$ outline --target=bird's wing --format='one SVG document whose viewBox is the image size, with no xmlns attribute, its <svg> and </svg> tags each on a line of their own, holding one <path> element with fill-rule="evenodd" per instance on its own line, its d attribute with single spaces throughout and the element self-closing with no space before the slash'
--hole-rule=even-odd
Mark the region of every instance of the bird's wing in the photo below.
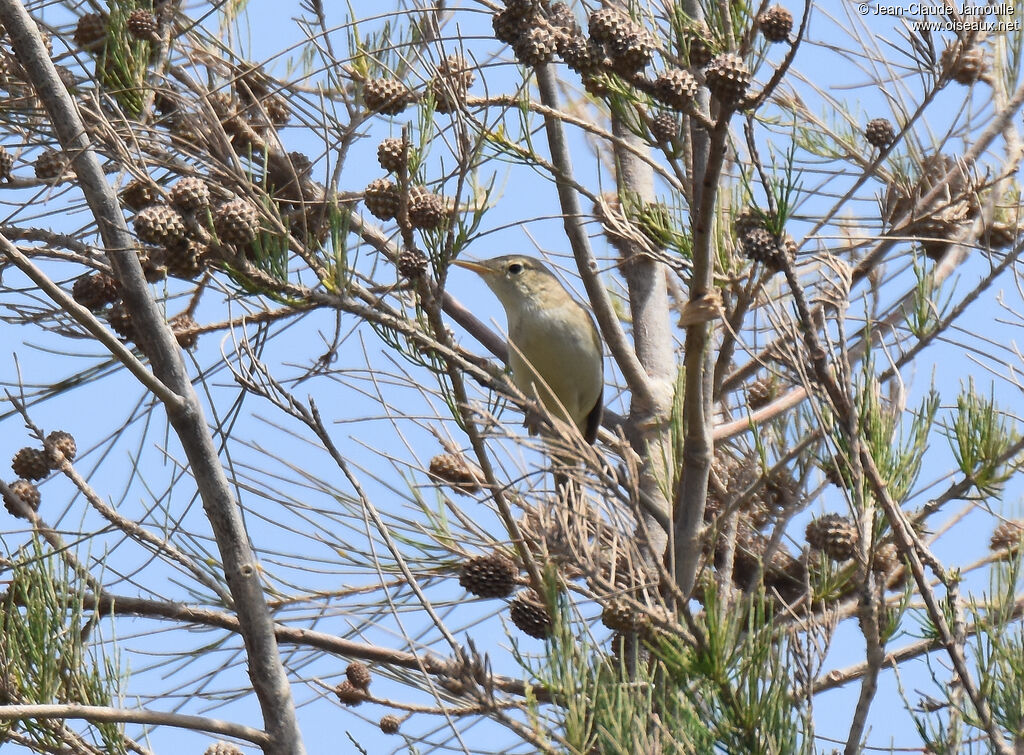
<svg viewBox="0 0 1024 755">
<path fill-rule="evenodd" d="M 599 396 L 594 406 L 586 417 L 584 430 L 583 434 L 586 441 L 591 444 L 595 443 L 602 419 L 603 413 L 603 392 Z"/>
</svg>

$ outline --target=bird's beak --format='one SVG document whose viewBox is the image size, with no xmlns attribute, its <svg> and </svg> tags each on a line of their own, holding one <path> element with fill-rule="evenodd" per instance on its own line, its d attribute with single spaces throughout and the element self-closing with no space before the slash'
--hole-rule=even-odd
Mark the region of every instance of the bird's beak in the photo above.
<svg viewBox="0 0 1024 755">
<path fill-rule="evenodd" d="M 480 262 L 464 260 L 455 260 L 451 264 L 472 271 L 480 275 L 484 276 L 493 274 L 495 271 L 484 263 Z"/>
</svg>

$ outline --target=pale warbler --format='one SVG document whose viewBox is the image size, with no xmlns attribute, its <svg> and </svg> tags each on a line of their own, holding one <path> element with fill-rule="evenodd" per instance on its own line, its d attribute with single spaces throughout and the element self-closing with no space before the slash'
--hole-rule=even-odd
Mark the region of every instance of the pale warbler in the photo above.
<svg viewBox="0 0 1024 755">
<path fill-rule="evenodd" d="M 535 258 L 518 255 L 507 255 L 483 261 L 455 261 L 454 264 L 479 274 L 503 305 L 508 320 L 509 358 L 514 383 L 527 397 L 539 399 L 552 416 L 573 422 L 589 444 L 595 442 L 603 411 L 603 359 L 601 339 L 588 310 L 576 302 L 551 271 Z"/>
</svg>

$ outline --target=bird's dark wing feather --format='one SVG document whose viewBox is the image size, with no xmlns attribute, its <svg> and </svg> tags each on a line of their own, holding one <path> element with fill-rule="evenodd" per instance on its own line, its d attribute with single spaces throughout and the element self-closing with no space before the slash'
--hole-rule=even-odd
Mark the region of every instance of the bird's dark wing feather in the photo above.
<svg viewBox="0 0 1024 755">
<path fill-rule="evenodd" d="M 602 419 L 603 413 L 603 395 L 599 395 L 598 399 L 590 412 L 587 416 L 584 431 L 584 437 L 587 442 L 591 444 L 595 443 Z"/>
</svg>

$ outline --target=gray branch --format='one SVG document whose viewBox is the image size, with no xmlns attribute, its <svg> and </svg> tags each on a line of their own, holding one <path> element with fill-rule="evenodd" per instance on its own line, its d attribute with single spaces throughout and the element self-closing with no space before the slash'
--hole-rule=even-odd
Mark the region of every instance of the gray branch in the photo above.
<svg viewBox="0 0 1024 755">
<path fill-rule="evenodd" d="M 150 293 L 114 191 L 108 183 L 75 104 L 58 75 L 29 12 L 18 0 L 0 0 L 0 17 L 10 37 L 15 54 L 43 104 L 62 147 L 72 161 L 80 188 L 95 219 L 110 263 L 120 281 L 126 306 L 139 324 L 139 345 L 151 362 L 153 373 L 177 398 L 164 401 L 165 409 L 189 462 L 216 539 L 239 620 L 247 652 L 249 672 L 269 736 L 265 752 L 300 755 L 304 752 L 288 681 L 280 656 L 256 561 L 240 513 L 207 426 L 202 407 L 189 379 L 177 342 Z"/>
</svg>

